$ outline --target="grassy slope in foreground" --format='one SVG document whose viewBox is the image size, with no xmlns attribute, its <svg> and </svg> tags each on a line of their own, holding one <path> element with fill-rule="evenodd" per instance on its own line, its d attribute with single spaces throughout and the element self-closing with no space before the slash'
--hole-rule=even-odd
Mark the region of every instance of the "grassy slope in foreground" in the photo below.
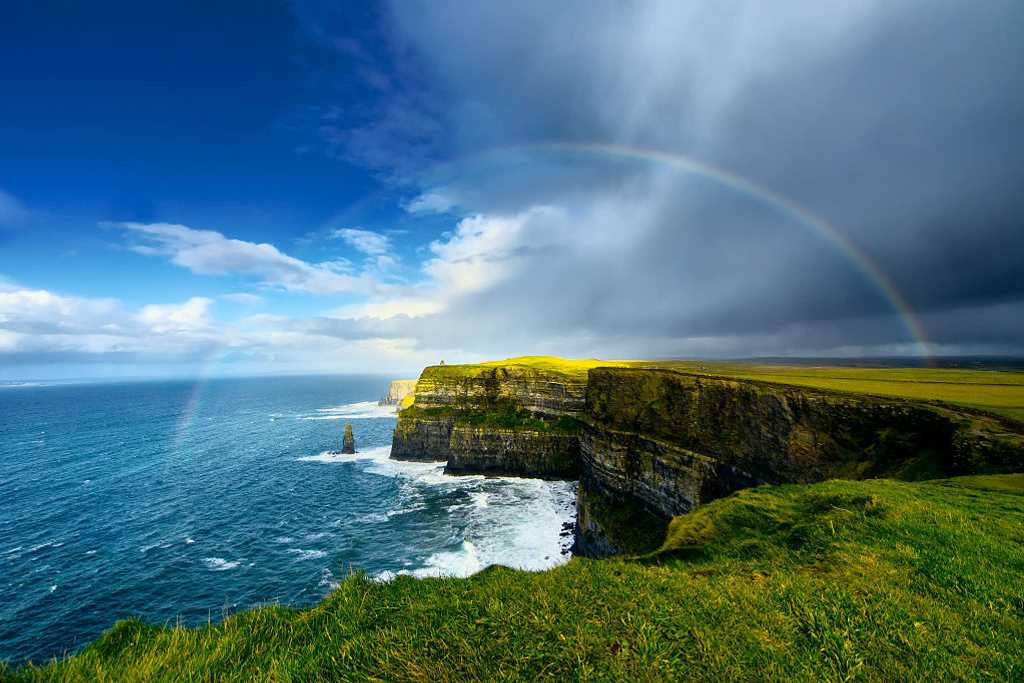
<svg viewBox="0 0 1024 683">
<path fill-rule="evenodd" d="M 469 579 L 398 580 L 382 585 L 352 575 L 318 607 L 302 610 L 271 607 L 243 612 L 218 625 L 197 629 L 155 627 L 124 621 L 76 657 L 41 668 L 7 671 L 7 676 L 28 680 L 321 680 L 473 680 L 559 678 L 714 680 L 1021 680 L 1024 667 L 1024 474 L 906 483 L 886 480 L 842 481 L 748 489 L 674 520 L 660 552 L 638 559 L 574 560 L 558 569 L 534 574 L 493 567 Z"/>
</svg>

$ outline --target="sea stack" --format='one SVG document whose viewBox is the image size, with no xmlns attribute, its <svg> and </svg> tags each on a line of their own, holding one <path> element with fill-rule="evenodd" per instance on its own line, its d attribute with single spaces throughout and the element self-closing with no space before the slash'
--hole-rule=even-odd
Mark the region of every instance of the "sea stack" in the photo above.
<svg viewBox="0 0 1024 683">
<path fill-rule="evenodd" d="M 350 423 L 346 423 L 344 428 L 343 443 L 341 452 L 344 454 L 355 454 L 355 449 L 353 431 Z"/>
</svg>

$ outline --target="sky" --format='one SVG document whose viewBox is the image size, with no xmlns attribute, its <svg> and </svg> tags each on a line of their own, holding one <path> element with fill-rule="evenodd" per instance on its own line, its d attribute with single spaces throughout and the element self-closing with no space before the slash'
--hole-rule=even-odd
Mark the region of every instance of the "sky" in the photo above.
<svg viewBox="0 0 1024 683">
<path fill-rule="evenodd" d="M 43 0 L 6 7 L 0 29 L 0 380 L 351 372 L 416 373 L 423 365 L 533 354 L 610 358 L 803 356 L 1024 355 L 1024 41 L 1024 5 L 1017 0 L 707 1 L 495 1 L 74 3 Z"/>
</svg>

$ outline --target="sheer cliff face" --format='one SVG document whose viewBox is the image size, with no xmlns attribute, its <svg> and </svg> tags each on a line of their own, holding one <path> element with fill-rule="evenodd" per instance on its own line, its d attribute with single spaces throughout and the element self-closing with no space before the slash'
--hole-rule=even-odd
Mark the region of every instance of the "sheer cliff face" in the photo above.
<svg viewBox="0 0 1024 683">
<path fill-rule="evenodd" d="M 586 486 L 612 496 L 629 498 L 662 515 L 675 515 L 736 490 L 761 483 L 806 483 L 831 478 L 899 477 L 918 478 L 984 471 L 1010 471 L 1024 467 L 1024 443 L 995 418 L 950 408 L 749 381 L 735 381 L 660 370 L 601 368 L 590 371 L 585 426 L 581 431 L 581 472 Z"/>
<path fill-rule="evenodd" d="M 667 370 L 616 367 L 591 369 L 588 375 L 568 376 L 526 367 L 451 366 L 426 369 L 417 386 L 414 406 L 400 413 L 391 457 L 446 461 L 451 472 L 485 472 L 580 479 L 576 549 L 585 554 L 605 554 L 619 550 L 639 551 L 634 532 L 744 487 L 765 483 L 812 482 L 830 478 L 900 477 L 921 478 L 976 472 L 1016 471 L 1024 468 L 1024 439 L 1014 426 L 987 415 L 949 407 L 740 380 L 693 375 Z"/>
</svg>

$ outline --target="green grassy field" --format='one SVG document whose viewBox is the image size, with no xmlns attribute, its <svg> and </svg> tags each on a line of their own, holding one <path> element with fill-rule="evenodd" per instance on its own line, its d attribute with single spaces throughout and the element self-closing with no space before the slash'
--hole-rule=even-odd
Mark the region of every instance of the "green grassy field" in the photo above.
<svg viewBox="0 0 1024 683">
<path fill-rule="evenodd" d="M 740 378 L 834 390 L 927 401 L 941 401 L 989 411 L 1024 422 L 1024 372 L 976 370 L 972 369 L 816 367 L 691 361 L 637 362 L 644 367 L 657 367 L 693 373 Z"/>
<path fill-rule="evenodd" d="M 173 681 L 206 680 L 533 680 L 539 678 L 582 680 L 950 680 L 1022 680 L 1024 666 L 1024 475 L 1004 475 L 911 483 L 877 480 L 749 489 L 673 521 L 662 550 L 636 559 L 574 560 L 555 570 L 535 574 L 493 567 L 469 579 L 399 579 L 384 585 L 353 574 L 319 606 L 302 610 L 268 607 L 240 613 L 219 624 L 197 629 L 148 626 L 135 621 L 122 622 L 76 657 L 40 667 L 4 671 L 8 680 Z"/>
</svg>

